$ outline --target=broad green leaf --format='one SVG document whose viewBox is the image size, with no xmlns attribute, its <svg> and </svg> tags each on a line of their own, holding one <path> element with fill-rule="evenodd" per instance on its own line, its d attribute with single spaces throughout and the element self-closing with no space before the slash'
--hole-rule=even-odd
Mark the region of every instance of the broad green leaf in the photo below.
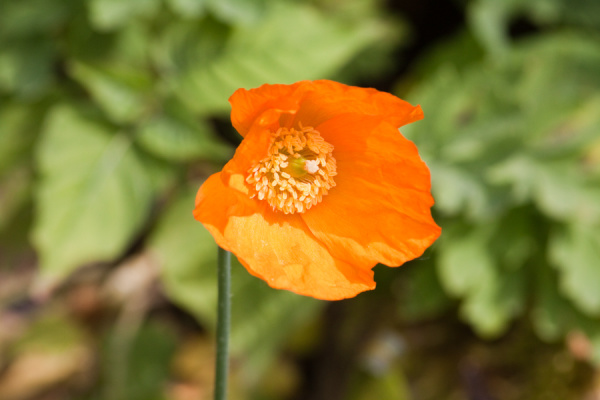
<svg viewBox="0 0 600 400">
<path fill-rule="evenodd" d="M 21 99 L 28 100 L 37 99 L 46 93 L 54 82 L 53 68 L 57 59 L 56 44 L 47 38 L 36 38 L 24 40 L 16 40 L 5 43 L 0 43 L 0 92 L 8 92 Z"/>
<path fill-rule="evenodd" d="M 543 264 L 535 271 L 536 279 L 534 283 L 535 297 L 535 302 L 532 308 L 532 322 L 538 336 L 547 341 L 556 341 L 570 329 L 572 324 L 571 317 L 577 313 L 573 306 L 558 292 L 558 279 L 555 272 L 547 264 Z"/>
<path fill-rule="evenodd" d="M 136 141 L 146 150 L 159 157 L 174 161 L 190 161 L 196 159 L 205 159 L 219 161 L 225 161 L 230 158 L 233 152 L 230 146 L 218 140 L 208 123 L 204 120 L 196 119 L 186 113 L 185 109 L 177 103 L 166 103 L 163 112 L 143 122 L 136 136 Z"/>
<path fill-rule="evenodd" d="M 597 317 L 585 315 L 570 301 L 559 291 L 559 273 L 544 263 L 535 271 L 536 277 L 534 289 L 536 294 L 532 312 L 532 321 L 538 335 L 543 339 L 549 341 L 556 341 L 569 332 L 574 330 L 578 330 L 585 333 L 588 337 L 597 338 L 600 333 L 600 321 Z M 598 350 L 594 342 L 594 359 L 596 359 Z"/>
<path fill-rule="evenodd" d="M 127 1 L 115 0 L 89 0 L 89 16 L 91 21 L 95 28 L 101 31 L 110 31 L 121 27 L 127 24 L 133 19 L 137 17 L 150 17 L 156 14 L 161 4 L 160 0 L 131 0 Z"/>
<path fill-rule="evenodd" d="M 159 34 L 155 43 L 153 43 L 151 55 L 162 77 L 175 87 L 176 83 L 171 81 L 192 70 L 203 68 L 211 63 L 221 55 L 230 32 L 231 28 L 211 18 L 204 18 L 200 20 L 184 21 L 169 25 Z"/>
<path fill-rule="evenodd" d="M 269 2 L 263 0 L 205 0 L 210 11 L 218 18 L 233 25 L 243 24 L 245 25 L 258 23 L 265 10 L 265 4 Z"/>
<path fill-rule="evenodd" d="M 498 267 L 498 259 L 494 257 L 490 243 L 493 239 L 491 227 L 487 226 L 480 227 L 452 226 L 448 228 L 444 227 L 444 235 L 440 243 L 437 267 L 441 282 L 447 291 L 452 295 L 463 298 L 461 309 L 461 315 L 476 330 L 479 335 L 487 337 L 495 337 L 504 331 L 510 321 L 521 309 L 524 305 L 524 289 L 526 274 L 522 270 L 500 271 Z"/>
<path fill-rule="evenodd" d="M 80 18 L 72 20 L 65 33 L 64 51 L 68 52 L 69 60 L 76 60 L 87 63 L 104 62 L 111 58 L 114 51 L 116 38 L 120 32 L 100 32 L 96 30 L 90 24 L 87 18 Z M 91 47 L 90 43 L 95 43 Z"/>
<path fill-rule="evenodd" d="M 509 62 L 498 64 L 480 62 L 458 69 L 445 64 L 411 96 L 422 105 L 426 115 L 425 120 L 402 128 L 404 134 L 416 142 L 425 159 L 438 162 L 442 159 L 451 163 L 478 162 L 477 171 L 481 171 L 517 151 L 527 150 L 544 152 L 548 155 L 575 154 L 596 137 L 598 120 L 600 79 L 597 72 L 600 67 L 600 43 L 576 35 L 549 35 L 538 39 L 525 41 L 510 52 Z M 436 118 L 426 118 L 432 114 Z"/>
<path fill-rule="evenodd" d="M 413 75 L 424 84 L 437 76 L 440 69 L 446 68 L 450 68 L 455 71 L 466 69 L 481 61 L 484 55 L 484 50 L 481 46 L 469 31 L 463 30 L 454 35 L 447 38 L 435 45 L 431 51 L 426 53 L 416 60 L 416 65 L 411 73 Z"/>
<path fill-rule="evenodd" d="M 432 179 L 432 190 L 436 203 L 436 208 L 446 215 L 456 215 L 460 214 L 465 210 L 471 216 L 476 218 L 489 214 L 488 199 L 488 194 L 484 183 L 480 181 L 467 170 L 455 166 L 438 163 L 429 163 Z"/>
<path fill-rule="evenodd" d="M 598 120 L 598 91 L 600 87 L 600 78 L 597 72 L 600 67 L 600 42 L 577 35 L 547 35 L 542 39 L 525 41 L 516 51 L 513 60 L 512 72 L 518 75 L 516 89 L 509 92 L 518 102 L 523 119 L 523 126 L 526 142 L 540 148 L 550 154 L 556 153 L 564 148 L 572 150 L 573 142 L 581 144 L 595 136 L 594 127 Z"/>
<path fill-rule="evenodd" d="M 531 218 L 531 208 L 517 208 L 501 216 L 500 220 L 495 225 L 495 231 L 490 243 L 490 251 L 501 266 L 502 270 L 511 271 L 523 268 L 527 268 L 527 263 L 531 261 L 531 258 L 537 256 L 537 242 L 539 236 L 536 237 L 537 229 L 536 223 Z"/>
<path fill-rule="evenodd" d="M 508 50 L 509 42 L 508 32 L 506 30 L 508 6 L 507 1 L 497 1 L 481 0 L 471 3 L 469 10 L 469 20 L 471 28 L 474 34 L 491 54 L 496 57 L 503 57 Z"/>
<path fill-rule="evenodd" d="M 505 52 L 510 44 L 510 32 L 511 24 L 518 18 L 529 18 L 532 23 L 541 25 L 556 24 L 571 24 L 578 28 L 585 27 L 597 30 L 600 25 L 600 3 L 594 0 L 574 0 L 570 1 L 560 0 L 535 0 L 531 1 L 515 0 L 478 0 L 469 3 L 468 8 L 469 24 L 474 33 L 488 51 L 494 55 L 498 56 Z"/>
<path fill-rule="evenodd" d="M 499 184 L 509 184 L 513 193 L 513 197 L 519 202 L 533 200 L 545 214 L 554 218 L 567 221 L 577 220 L 583 222 L 592 223 L 600 221 L 600 186 L 596 183 L 587 179 L 577 167 L 570 162 L 562 162 L 544 163 L 519 153 L 489 170 L 489 176 L 491 180 Z"/>
<path fill-rule="evenodd" d="M 98 60 L 98 64 L 103 65 L 102 62 L 115 67 L 120 67 L 124 70 L 138 69 L 142 71 L 149 71 L 151 67 L 149 60 L 151 46 L 154 39 L 152 28 L 149 24 L 137 21 L 128 24 L 122 29 L 115 33 L 113 44 L 109 55 L 110 59 Z"/>
<path fill-rule="evenodd" d="M 78 8 L 77 0 L 31 0 L 9 1 L 3 0 L 0 5 L 1 9 L 0 16 L 0 38 L 4 37 L 13 39 L 17 37 L 29 37 L 39 34 L 48 34 L 59 29 Z"/>
<path fill-rule="evenodd" d="M 173 11 L 177 13 L 180 17 L 185 18 L 196 18 L 203 15 L 205 11 L 207 0 L 167 0 L 167 2 Z"/>
<path fill-rule="evenodd" d="M 3 175 L 0 174 L 0 231 L 3 231 L 12 220 L 21 208 L 30 200 L 31 192 L 31 185 L 33 181 L 33 175 L 30 167 L 21 165 L 13 168 Z"/>
<path fill-rule="evenodd" d="M 24 252 L 29 251 L 30 247 L 27 239 L 31 222 L 31 216 L 32 188 L 35 181 L 32 162 L 34 146 L 38 135 L 39 127 L 45 111 L 43 106 L 21 104 L 17 102 L 0 102 L 0 248 L 0 269 L 9 269 L 18 268 L 19 260 Z"/>
<path fill-rule="evenodd" d="M 495 262 L 489 251 L 488 241 L 490 234 L 489 229 L 472 227 L 468 229 L 453 227 L 449 229 L 444 226 L 444 234 L 440 243 L 437 267 L 441 282 L 447 291 L 454 296 L 467 296 L 474 292 L 484 282 L 493 280 L 495 275 Z"/>
<path fill-rule="evenodd" d="M 581 224 L 570 226 L 566 231 L 555 234 L 549 245 L 549 256 L 554 265 L 561 270 L 561 278 L 560 285 L 564 294 L 570 299 L 583 311 L 591 315 L 600 316 L 600 291 L 598 287 L 600 280 L 600 225 L 594 225 L 588 226 Z"/>
<path fill-rule="evenodd" d="M 230 109 L 226 99 L 237 89 L 257 87 L 265 83 L 291 83 L 298 80 L 322 78 L 330 75 L 359 51 L 378 38 L 378 29 L 372 25 L 347 25 L 334 19 L 328 19 L 311 7 L 282 3 L 269 3 L 268 11 L 261 23 L 253 26 L 237 26 L 221 56 L 208 65 L 201 66 L 190 71 L 177 82 L 176 92 L 190 109 L 199 112 L 224 112 Z"/>
<path fill-rule="evenodd" d="M 523 143 L 523 135 L 520 131 L 522 124 L 522 117 L 513 104 L 515 100 L 504 94 L 507 83 L 500 71 L 490 70 L 489 66 L 476 64 L 477 68 L 470 67 L 467 71 L 458 73 L 455 68 L 448 66 L 441 68 L 436 75 L 425 82 L 414 96 L 414 103 L 418 102 L 425 111 L 426 116 L 424 120 L 401 128 L 403 133 L 416 143 L 425 161 L 431 163 L 455 164 L 470 175 L 480 175 L 490 165 L 508 155 Z M 478 177 L 477 180 L 485 181 L 484 177 Z M 427 118 L 430 114 L 435 118 Z M 443 97 L 438 95 L 445 92 Z"/>
<path fill-rule="evenodd" d="M 526 283 L 526 273 L 523 269 L 507 272 L 494 271 L 486 276 L 465 300 L 461 308 L 461 314 L 473 327 L 480 336 L 490 338 L 497 337 L 504 332 L 513 318 L 525 307 Z"/>
<path fill-rule="evenodd" d="M 33 239 L 40 256 L 41 274 L 51 279 L 60 279 L 82 264 L 100 261 L 109 261 L 120 255 L 129 244 L 146 219 L 153 196 L 151 184 L 128 138 L 96 120 L 86 116 L 78 109 L 65 105 L 55 107 L 49 114 L 37 154 L 40 181 L 36 189 L 36 203 L 37 215 L 33 235 Z"/>
<path fill-rule="evenodd" d="M 553 123 L 543 122 L 541 117 L 527 125 L 532 133 L 531 137 L 539 136 L 533 145 L 538 153 L 557 158 L 580 158 L 582 154 L 592 147 L 599 137 L 597 127 L 600 123 L 600 96 L 593 95 L 588 97 L 583 101 L 578 101 L 576 106 L 566 107 L 555 107 L 562 110 L 545 110 L 544 114 L 558 115 L 560 118 L 546 118 Z"/>
<path fill-rule="evenodd" d="M 83 63 L 73 62 L 71 69 L 72 76 L 88 89 L 99 105 L 114 122 L 121 123 L 133 122 L 140 118 L 149 106 L 151 98 L 150 92 L 151 82 L 148 76 L 143 71 L 117 68 L 110 70 L 104 70 Z"/>
<path fill-rule="evenodd" d="M 35 142 L 44 113 L 44 108 L 39 106 L 20 104 L 15 102 L 0 103 L 0 125 L 1 129 L 0 140 L 0 176 L 4 174 L 6 170 L 11 168 L 16 164 L 21 164 L 31 153 Z"/>
</svg>

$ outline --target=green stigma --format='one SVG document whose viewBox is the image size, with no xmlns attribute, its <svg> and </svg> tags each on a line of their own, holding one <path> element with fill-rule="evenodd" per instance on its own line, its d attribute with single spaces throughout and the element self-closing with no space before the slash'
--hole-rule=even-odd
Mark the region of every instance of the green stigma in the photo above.
<svg viewBox="0 0 600 400">
<path fill-rule="evenodd" d="M 300 156 L 296 158 L 292 157 L 288 157 L 288 166 L 283 169 L 284 172 L 286 172 L 295 178 L 299 178 L 303 177 L 308 173 L 306 169 L 306 161 L 307 161 L 304 157 Z"/>
</svg>

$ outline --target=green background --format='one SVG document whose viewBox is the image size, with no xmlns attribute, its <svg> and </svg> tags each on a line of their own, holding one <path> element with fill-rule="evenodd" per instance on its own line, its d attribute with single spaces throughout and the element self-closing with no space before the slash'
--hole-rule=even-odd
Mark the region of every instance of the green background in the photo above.
<svg viewBox="0 0 600 400">
<path fill-rule="evenodd" d="M 377 290 L 331 304 L 272 289 L 234 264 L 231 399 L 326 399 L 331 400 L 402 399 L 577 399 L 599 392 L 600 356 L 600 2 L 596 0 L 479 0 L 468 1 L 284 0 L 0 0 L 0 398 L 7 400 L 182 400 L 211 398 L 216 291 L 216 247 L 210 235 L 191 216 L 196 190 L 207 176 L 221 169 L 241 139 L 230 125 L 228 97 L 238 88 L 322 78 L 388 91 L 423 107 L 426 119 L 401 129 L 417 146 L 431 170 L 436 220 L 443 229 L 442 237 L 422 257 L 398 269 L 375 267 Z"/>
</svg>

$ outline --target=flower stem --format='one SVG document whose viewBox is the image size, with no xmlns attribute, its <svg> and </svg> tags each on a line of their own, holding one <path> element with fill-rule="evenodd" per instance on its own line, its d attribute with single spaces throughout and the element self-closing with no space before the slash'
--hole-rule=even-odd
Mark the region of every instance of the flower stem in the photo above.
<svg viewBox="0 0 600 400">
<path fill-rule="evenodd" d="M 227 395 L 228 361 L 228 348 L 230 325 L 231 297 L 230 291 L 231 277 L 231 254 L 227 251 L 219 247 L 218 254 L 218 304 L 217 327 L 216 331 L 217 341 L 216 345 L 217 349 L 216 355 L 214 400 L 227 400 Z"/>
</svg>

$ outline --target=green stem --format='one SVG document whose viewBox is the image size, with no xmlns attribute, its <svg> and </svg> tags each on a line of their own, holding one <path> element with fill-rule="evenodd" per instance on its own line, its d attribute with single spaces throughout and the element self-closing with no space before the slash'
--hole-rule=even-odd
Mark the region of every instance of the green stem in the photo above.
<svg viewBox="0 0 600 400">
<path fill-rule="evenodd" d="M 219 248 L 218 253 L 218 304 L 217 327 L 216 333 L 217 339 L 217 348 L 215 370 L 215 379 L 214 400 L 227 400 L 228 358 L 228 348 L 230 325 L 231 297 L 230 289 L 231 277 L 231 254 L 227 251 Z"/>
</svg>

